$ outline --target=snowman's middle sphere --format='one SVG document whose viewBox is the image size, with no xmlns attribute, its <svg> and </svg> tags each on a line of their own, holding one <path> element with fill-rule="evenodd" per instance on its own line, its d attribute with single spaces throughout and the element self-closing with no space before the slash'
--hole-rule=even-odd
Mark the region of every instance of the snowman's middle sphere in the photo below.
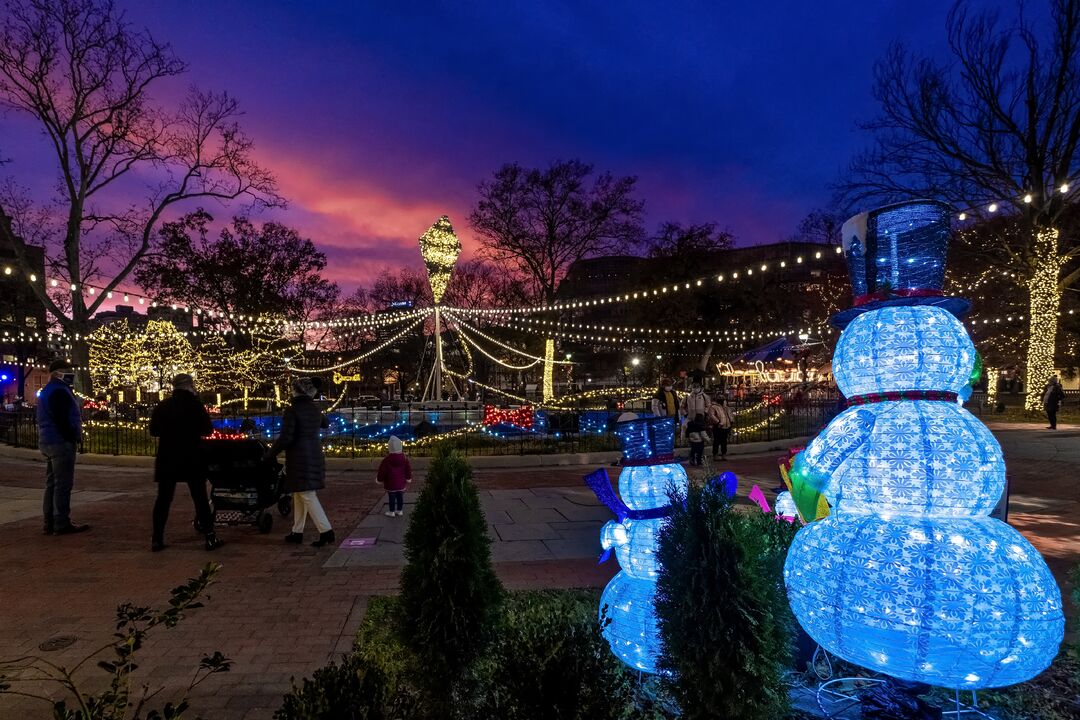
<svg viewBox="0 0 1080 720">
<path fill-rule="evenodd" d="M 856 317 L 841 334 L 833 359 L 833 369 L 838 387 L 846 397 L 893 391 L 945 391 L 958 392 L 968 383 L 974 363 L 975 349 L 961 322 L 950 313 L 936 306 L 893 306 L 870 311 Z"/>
</svg>

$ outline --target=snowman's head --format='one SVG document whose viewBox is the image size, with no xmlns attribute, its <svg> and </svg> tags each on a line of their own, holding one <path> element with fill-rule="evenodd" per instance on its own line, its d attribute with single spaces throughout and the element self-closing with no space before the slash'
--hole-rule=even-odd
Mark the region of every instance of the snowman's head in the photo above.
<svg viewBox="0 0 1080 720">
<path fill-rule="evenodd" d="M 959 392 L 968 382 L 974 365 L 975 351 L 969 336 L 958 319 L 946 310 L 930 305 L 918 306 L 890 306 L 867 312 L 855 318 L 841 334 L 833 359 L 833 370 L 839 389 L 848 397 L 880 392 L 926 390 Z"/>
</svg>

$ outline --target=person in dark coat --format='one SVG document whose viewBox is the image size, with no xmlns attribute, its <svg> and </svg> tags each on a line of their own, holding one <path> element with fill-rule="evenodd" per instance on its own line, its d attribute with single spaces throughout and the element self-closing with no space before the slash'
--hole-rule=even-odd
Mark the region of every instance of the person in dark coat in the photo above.
<svg viewBox="0 0 1080 720">
<path fill-rule="evenodd" d="M 1047 429 L 1056 429 L 1057 415 L 1061 405 L 1065 398 L 1065 394 L 1056 375 L 1051 377 L 1043 396 L 1043 400 L 1044 408 L 1048 417 L 1049 425 Z"/>
<path fill-rule="evenodd" d="M 224 543 L 215 535 L 214 520 L 207 495 L 206 482 L 207 468 L 201 439 L 212 433 L 213 429 L 209 413 L 196 394 L 193 377 L 188 374 L 179 374 L 172 380 L 173 390 L 172 395 L 156 406 L 151 417 L 149 431 L 152 436 L 159 438 L 154 473 L 158 488 L 153 513 L 152 551 L 157 552 L 165 549 L 164 532 L 177 483 L 187 484 L 195 509 L 197 526 L 205 537 L 205 549 L 212 552 Z"/>
<path fill-rule="evenodd" d="M 74 481 L 77 448 L 82 441 L 81 410 L 71 388 L 75 378 L 73 364 L 64 360 L 56 360 L 49 366 L 50 380 L 40 392 L 37 401 L 36 414 L 39 447 L 46 460 L 46 483 L 43 501 L 44 534 L 49 535 L 65 535 L 89 530 L 89 525 L 72 522 L 70 518 L 70 499 Z"/>
<path fill-rule="evenodd" d="M 293 494 L 294 521 L 292 532 L 285 536 L 286 542 L 301 544 L 307 517 L 310 514 L 320 535 L 312 546 L 322 547 L 335 541 L 335 534 L 315 492 L 325 487 L 325 460 L 320 439 L 320 430 L 328 427 L 328 421 L 313 401 L 318 389 L 311 378 L 299 378 L 293 382 L 294 395 L 291 404 L 284 412 L 281 433 L 266 454 L 269 460 L 285 450 L 285 491 Z"/>
</svg>

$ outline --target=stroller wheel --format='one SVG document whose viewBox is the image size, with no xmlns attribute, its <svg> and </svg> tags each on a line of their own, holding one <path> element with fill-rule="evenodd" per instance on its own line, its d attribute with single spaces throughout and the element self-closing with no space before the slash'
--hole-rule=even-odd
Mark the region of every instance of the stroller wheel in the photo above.
<svg viewBox="0 0 1080 720">
<path fill-rule="evenodd" d="M 282 517 L 286 517 L 290 515 L 293 505 L 291 495 L 283 495 L 278 501 L 277 506 L 279 513 Z"/>
<path fill-rule="evenodd" d="M 257 523 L 258 531 L 263 534 L 268 534 L 271 532 L 273 524 L 273 517 L 271 513 L 267 512 L 262 512 L 258 518 Z"/>
</svg>

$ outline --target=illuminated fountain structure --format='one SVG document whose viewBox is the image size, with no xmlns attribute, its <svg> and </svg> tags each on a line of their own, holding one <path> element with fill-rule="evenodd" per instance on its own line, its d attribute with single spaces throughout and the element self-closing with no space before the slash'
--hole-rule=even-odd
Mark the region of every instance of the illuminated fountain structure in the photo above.
<svg viewBox="0 0 1080 720">
<path fill-rule="evenodd" d="M 999 444 L 986 427 L 956 401 L 971 373 L 976 351 L 957 315 L 967 310 L 967 301 L 941 296 L 950 208 L 937 203 L 914 201 L 855 217 L 844 226 L 844 243 L 856 297 L 854 307 L 833 319 L 843 329 L 833 359 L 834 378 L 850 404 L 795 460 L 792 473 L 798 481 L 823 493 L 832 507 L 829 517 L 807 524 L 798 534 L 787 556 L 785 576 L 791 607 L 804 628 L 823 648 L 851 662 L 905 680 L 961 689 L 1004 686 L 1027 680 L 1046 668 L 1057 654 L 1064 627 L 1059 589 L 1039 553 L 1013 528 L 988 516 L 1005 488 L 1005 467 Z M 803 518 L 814 518 L 814 496 L 795 493 Z"/>
<path fill-rule="evenodd" d="M 628 419 L 617 423 L 615 433 L 622 445 L 622 467 L 618 482 L 620 499 L 614 495 L 606 471 L 601 469 L 586 477 L 586 482 L 619 519 L 605 524 L 601 531 L 601 545 L 605 551 L 604 558 L 614 551 L 622 570 L 606 585 L 599 605 L 610 621 L 603 632 L 614 654 L 631 668 L 654 674 L 661 643 L 653 607 L 658 569 L 656 560 L 657 533 L 669 514 L 669 493 L 672 489 L 684 497 L 688 483 L 686 472 L 673 458 L 675 425 L 673 417 L 638 419 L 631 414 Z"/>
</svg>

